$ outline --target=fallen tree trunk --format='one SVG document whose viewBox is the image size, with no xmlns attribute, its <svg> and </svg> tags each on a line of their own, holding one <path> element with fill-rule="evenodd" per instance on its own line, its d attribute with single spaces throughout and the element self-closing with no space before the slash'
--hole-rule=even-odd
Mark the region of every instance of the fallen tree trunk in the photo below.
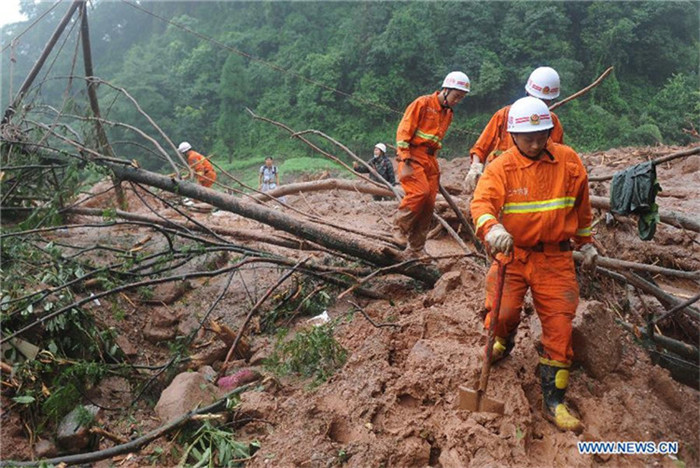
<svg viewBox="0 0 700 468">
<path fill-rule="evenodd" d="M 485 248 L 476 236 L 474 231 L 471 225 L 459 208 L 457 204 L 441 183 L 439 185 L 439 190 L 442 195 L 450 206 L 460 222 L 465 229 L 468 238 L 474 245 L 478 252 L 483 253 L 485 252 Z"/>
<path fill-rule="evenodd" d="M 700 146 L 695 147 L 683 150 L 652 160 L 653 163 L 657 165 L 666 162 L 682 157 L 690 156 L 691 155 L 700 154 Z M 609 175 L 597 176 L 589 177 L 589 182 L 598 182 L 610 180 L 614 177 L 614 173 Z"/>
<path fill-rule="evenodd" d="M 296 250 L 318 250 L 321 248 L 304 240 L 279 237 L 272 235 L 267 235 L 259 230 L 249 229 L 234 229 L 218 226 L 207 226 L 206 229 L 196 225 L 190 224 L 184 225 L 173 221 L 151 216 L 128 212 L 121 210 L 114 210 L 116 217 L 128 220 L 145 222 L 178 229 L 187 230 L 187 229 L 205 233 L 209 230 L 217 234 L 228 236 L 235 239 L 247 241 L 261 242 L 280 246 Z M 97 208 L 70 207 L 61 212 L 65 213 L 78 215 L 102 217 L 104 213 L 104 210 Z"/>
<path fill-rule="evenodd" d="M 216 207 L 260 222 L 331 249 L 363 260 L 374 265 L 383 266 L 393 265 L 399 262 L 399 251 L 377 242 L 370 243 L 341 231 L 324 228 L 310 222 L 298 219 L 269 208 L 241 200 L 232 196 L 188 182 L 168 177 L 138 168 L 121 166 L 110 163 L 103 163 L 119 177 L 125 180 L 137 182 L 211 204 Z M 441 274 L 434 268 L 408 264 L 401 267 L 398 272 L 418 280 L 432 287 Z"/>
<path fill-rule="evenodd" d="M 598 266 L 610 268 L 617 270 L 627 271 L 632 270 L 644 271 L 656 274 L 661 274 L 672 277 L 684 278 L 696 280 L 700 280 L 700 271 L 688 271 L 678 270 L 651 265 L 633 262 L 600 256 L 595 260 Z M 574 252 L 574 258 L 578 261 L 582 261 L 584 255 L 579 252 Z"/>
<path fill-rule="evenodd" d="M 657 286 L 632 273 L 625 271 L 621 271 L 622 276 L 624 276 L 628 283 L 633 285 L 636 288 L 644 292 L 657 298 L 659 301 L 665 308 L 670 309 L 678 306 L 682 304 L 681 300 L 667 293 Z M 682 310 L 697 319 L 700 319 L 700 312 L 695 308 L 689 305 Z"/>
<path fill-rule="evenodd" d="M 663 210 L 659 209 L 659 215 L 661 222 L 671 225 L 675 227 L 682 228 L 696 232 L 700 232 L 700 219 L 689 217 L 680 213 L 668 210 Z M 592 196 L 590 198 L 592 206 L 595 208 L 606 210 L 610 210 L 610 201 L 608 197 Z"/>
<path fill-rule="evenodd" d="M 700 350 L 695 346 L 661 335 L 657 333 L 649 334 L 645 327 L 639 327 L 623 321 L 618 322 L 626 329 L 636 335 L 637 331 L 642 336 L 651 338 L 655 343 L 668 350 L 693 362 L 697 363 L 700 357 Z"/>
<path fill-rule="evenodd" d="M 254 199 L 262 201 L 268 200 L 270 197 L 277 198 L 284 196 L 297 194 L 302 192 L 306 193 L 310 192 L 336 190 L 352 191 L 374 195 L 393 197 L 393 192 L 387 188 L 369 184 L 363 181 L 358 180 L 338 179 L 323 179 L 318 181 L 296 183 L 280 186 L 275 189 L 253 197 Z"/>
</svg>

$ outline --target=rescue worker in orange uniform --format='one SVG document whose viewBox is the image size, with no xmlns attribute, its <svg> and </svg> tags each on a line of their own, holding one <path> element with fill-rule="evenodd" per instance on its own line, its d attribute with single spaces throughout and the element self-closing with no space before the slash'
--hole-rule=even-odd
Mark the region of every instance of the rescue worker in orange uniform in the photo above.
<svg viewBox="0 0 700 468">
<path fill-rule="evenodd" d="M 513 145 L 507 129 L 507 117 L 510 106 L 505 106 L 496 112 L 492 117 L 476 142 L 470 150 L 471 160 L 471 165 L 465 180 L 465 188 L 469 193 L 473 191 L 479 178 L 483 172 L 484 166 Z M 552 100 L 560 96 L 560 79 L 558 73 L 550 67 L 539 67 L 533 71 L 529 77 L 525 87 L 527 95 L 541 99 L 550 107 Z M 550 136 L 555 143 L 563 144 L 563 129 L 557 116 L 551 112 L 553 128 Z"/>
<path fill-rule="evenodd" d="M 488 165 L 477 185 L 470 210 L 479 235 L 501 262 L 513 257 L 507 267 L 499 318 L 496 324 L 492 358 L 493 362 L 505 358 L 512 350 L 525 294 L 530 287 L 536 310 L 542 326 L 542 354 L 539 364 L 545 416 L 561 429 L 580 432 L 582 423 L 568 411 L 564 401 L 573 356 L 572 343 L 572 323 L 579 300 L 579 291 L 575 272 L 572 249 L 580 249 L 584 256 L 584 268 L 592 268 L 598 255 L 591 238 L 591 212 L 587 173 L 577 153 L 570 147 L 553 142 L 550 136 L 553 126 L 551 114 L 545 102 L 533 97 L 525 97 L 515 102 L 509 109 L 508 126 L 514 145 Z M 495 261 L 486 276 L 486 307 L 489 311 L 484 324 L 488 328 L 496 292 L 497 266 Z"/>
<path fill-rule="evenodd" d="M 405 193 L 394 221 L 396 238 L 399 242 L 407 241 L 407 247 L 403 254 L 404 259 L 416 258 L 425 255 L 424 248 L 439 186 L 440 169 L 437 160 L 437 152 L 442 148 L 442 140 L 453 119 L 453 108 L 470 92 L 470 81 L 466 74 L 457 70 L 448 74 L 444 80 L 441 89 L 432 94 L 419 97 L 407 107 L 397 129 L 397 143 L 398 179 Z"/>
<path fill-rule="evenodd" d="M 178 146 L 178 151 L 187 157 L 188 164 L 195 173 L 199 184 L 208 188 L 212 186 L 216 180 L 217 175 L 208 159 L 199 153 L 193 150 L 191 145 L 187 142 L 183 142 Z"/>
</svg>

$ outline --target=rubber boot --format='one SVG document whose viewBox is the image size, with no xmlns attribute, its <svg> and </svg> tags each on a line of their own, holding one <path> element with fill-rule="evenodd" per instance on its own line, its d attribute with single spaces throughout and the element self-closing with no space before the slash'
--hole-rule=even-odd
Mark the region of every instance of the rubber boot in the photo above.
<svg viewBox="0 0 700 468">
<path fill-rule="evenodd" d="M 566 364 L 548 360 L 547 363 L 554 363 L 559 365 L 551 365 L 540 362 L 540 373 L 543 398 L 543 412 L 545 417 L 556 425 L 559 430 L 566 431 L 572 431 L 578 434 L 583 430 L 583 426 L 580 420 L 572 415 L 564 403 L 564 397 L 568 386 L 569 370 Z"/>
<path fill-rule="evenodd" d="M 492 353 L 491 358 L 491 364 L 498 362 L 510 355 L 511 352 L 514 347 L 515 332 L 507 337 L 502 337 L 496 336 L 494 341 Z M 486 355 L 486 347 L 484 350 L 484 359 Z"/>
<path fill-rule="evenodd" d="M 416 219 L 416 214 L 409 210 L 404 208 L 397 212 L 394 219 L 394 224 L 392 232 L 394 242 L 404 248 L 408 245 L 408 236 L 412 229 Z"/>
</svg>

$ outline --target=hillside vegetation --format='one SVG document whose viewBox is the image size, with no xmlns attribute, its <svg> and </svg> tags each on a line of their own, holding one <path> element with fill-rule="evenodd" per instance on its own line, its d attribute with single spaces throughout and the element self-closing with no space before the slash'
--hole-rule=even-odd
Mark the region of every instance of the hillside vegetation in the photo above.
<svg viewBox="0 0 700 468">
<path fill-rule="evenodd" d="M 458 109 L 442 157 L 464 156 L 493 112 L 524 94 L 523 86 L 530 71 L 545 64 L 560 71 L 564 98 L 587 85 L 610 65 L 615 72 L 591 93 L 558 109 L 566 134 L 566 142 L 583 152 L 622 146 L 690 143 L 693 124 L 700 121 L 698 69 L 699 21 L 698 2 L 151 2 L 96 1 L 89 11 L 95 74 L 127 90 L 172 139 L 187 140 L 228 169 L 239 171 L 258 165 L 264 156 L 271 155 L 283 159 L 313 155 L 303 146 L 265 124 L 250 118 L 245 108 L 300 130 L 314 128 L 334 137 L 360 154 L 368 154 L 375 141 L 393 142 L 402 110 L 416 96 L 434 91 L 449 70 L 463 69 L 472 80 L 472 94 Z M 53 5 L 23 1 L 29 20 L 3 28 L 3 90 L 17 89 L 68 5 L 59 5 L 10 46 L 8 42 Z M 145 141 L 127 129 L 114 126 L 109 133 L 120 156 L 139 159 L 152 169 L 160 169 L 164 162 L 140 146 Z M 150 125 L 128 100 L 103 86 L 100 91 L 106 118 L 146 128 Z M 74 101 L 74 113 L 85 115 L 82 85 L 66 93 L 66 81 L 49 79 L 36 84 L 31 93 L 41 93 L 44 101 Z M 77 35 L 72 34 L 52 53 L 57 56 L 46 76 L 83 75 L 80 55 L 74 65 Z M 7 104 L 8 91 L 2 93 L 3 109 Z"/>
</svg>

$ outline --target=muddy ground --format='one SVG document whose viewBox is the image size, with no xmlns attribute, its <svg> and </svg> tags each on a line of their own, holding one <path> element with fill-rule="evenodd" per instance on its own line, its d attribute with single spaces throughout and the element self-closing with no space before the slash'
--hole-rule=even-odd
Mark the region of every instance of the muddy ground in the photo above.
<svg viewBox="0 0 700 468">
<path fill-rule="evenodd" d="M 532 467 L 643 466 L 700 466 L 699 391 L 672 380 L 668 371 L 652 363 L 649 355 L 614 321 L 619 318 L 639 325 L 643 306 L 659 313 L 663 310 L 654 297 L 636 295 L 599 274 L 579 276 L 583 296 L 577 314 L 574 348 L 577 357 L 567 398 L 574 412 L 580 415 L 587 429 L 580 435 L 559 432 L 540 415 L 541 394 L 536 369 L 540 324 L 531 306 L 525 307 L 513 354 L 492 370 L 488 395 L 505 402 L 504 416 L 456 410 L 457 386 L 477 386 L 480 367 L 479 355 L 486 337 L 481 324 L 485 267 L 470 259 L 439 261 L 444 275 L 433 290 L 426 290 L 402 276 L 389 277 L 367 284 L 387 296 L 383 301 L 352 297 L 376 323 L 390 323 L 397 326 L 375 327 L 344 299 L 327 308 L 331 318 L 339 318 L 335 337 L 349 352 L 347 363 L 327 382 L 310 390 L 308 381 L 287 376 L 243 395 L 238 415 L 250 421 L 237 429 L 241 440 L 259 440 L 260 448 L 245 466 L 465 467 L 500 466 Z M 227 277 L 191 281 L 182 297 L 168 306 L 141 303 L 127 296 L 116 299 L 126 315 L 115 316 L 111 303 L 90 306 L 102 324 L 119 329 L 120 343 L 135 364 L 165 363 L 169 357 L 168 342 L 192 329 L 224 286 Z M 700 237 L 695 233 L 660 224 L 653 242 L 643 242 L 636 237 L 636 222 L 595 211 L 595 235 L 605 256 L 687 270 L 700 270 Z M 374 203 L 370 195 L 334 191 L 287 197 L 287 202 L 301 211 L 312 211 L 337 224 L 372 232 L 389 232 L 394 202 Z M 662 210 L 674 210 L 696 218 L 700 212 L 700 156 L 694 156 L 662 164 L 657 170 L 663 191 L 657 199 Z M 279 276 L 279 270 L 255 268 L 237 275 L 212 317 L 236 329 L 252 305 Z M 152 407 L 168 381 L 162 377 L 126 419 L 122 411 L 103 411 L 102 421 L 105 428 L 128 438 L 160 426 Z M 677 441 L 680 447 L 678 455 L 580 455 L 576 443 L 584 440 L 617 441 Z M 615 149 L 582 156 L 591 176 L 608 174 L 634 163 L 672 153 L 677 147 Z M 130 246 L 150 236 L 154 246 L 159 242 L 147 229 L 123 226 L 107 230 L 77 229 L 55 235 L 85 246 L 98 241 Z M 3 403 L 2 459 L 29 459 L 35 451 L 15 414 Z M 96 466 L 168 466 L 178 460 L 154 456 L 160 447 L 167 455 L 173 442 L 161 438 L 137 454 L 99 462 Z M 135 395 L 127 382 L 113 378 L 94 389 L 90 398 L 112 408 L 125 408 Z M 271 232 L 271 228 L 226 212 L 190 213 L 208 225 Z M 466 205 L 466 197 L 458 192 L 468 167 L 464 158 L 442 162 L 443 184 Z M 700 287 L 697 282 L 656 277 L 658 285 L 681 298 L 692 297 Z M 460 253 L 455 241 L 443 233 L 428 241 L 427 251 L 434 256 Z M 249 336 L 254 364 L 271 351 L 275 337 L 253 333 Z M 204 353 L 215 344 L 210 331 L 200 334 L 191 353 Z M 269 245 L 249 244 L 298 259 L 303 253 Z M 131 211 L 152 214 L 131 192 Z M 109 206 L 112 196 L 107 194 L 88 201 L 89 206 Z M 606 196 L 609 182 L 592 183 L 592 193 Z M 665 333 L 688 341 L 687 333 L 672 324 Z M 307 326 L 305 316 L 290 324 L 297 330 Z M 157 210 L 165 217 L 176 215 L 161 205 Z M 211 258 L 206 261 L 226 264 L 231 258 Z M 101 440 L 100 449 L 114 445 Z M 174 293 L 163 288 L 158 294 Z M 88 220 L 77 216 L 74 223 Z"/>
</svg>

